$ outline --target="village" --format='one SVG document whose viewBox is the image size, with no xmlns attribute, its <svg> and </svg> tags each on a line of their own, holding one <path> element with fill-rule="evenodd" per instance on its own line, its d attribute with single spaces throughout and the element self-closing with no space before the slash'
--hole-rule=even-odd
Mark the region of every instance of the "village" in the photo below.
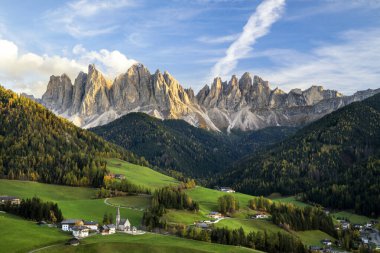
<svg viewBox="0 0 380 253">
<path fill-rule="evenodd" d="M 42 226 L 57 227 L 61 229 L 62 231 L 71 233 L 73 237 L 66 243 L 75 246 L 80 244 L 81 239 L 99 234 L 105 236 L 117 233 L 123 233 L 133 235 L 141 235 L 146 233 L 144 230 L 139 230 L 140 224 L 132 225 L 128 218 L 122 218 L 120 214 L 120 206 L 116 207 L 116 213 L 115 222 L 101 224 L 96 221 L 88 220 L 77 218 L 71 218 L 62 220 L 58 225 L 48 224 L 44 221 L 38 221 L 37 225 Z M 378 221 L 374 220 L 369 221 L 365 224 L 351 224 L 347 219 L 341 218 L 337 218 L 335 227 L 336 231 L 353 230 L 359 231 L 361 243 L 365 245 L 374 245 L 376 249 L 380 249 L 380 232 L 375 227 Z M 201 229 L 210 230 L 213 224 L 217 223 L 224 219 L 234 219 L 228 215 L 224 215 L 217 211 L 211 211 L 206 216 L 210 219 L 197 221 L 191 225 Z M 316 246 L 310 245 L 309 248 L 310 252 L 340 252 L 336 248 L 341 246 L 338 241 L 333 241 L 329 239 L 324 239 L 319 242 L 324 246 Z M 22 199 L 14 196 L 0 196 L 0 204 L 9 203 L 13 205 L 20 205 Z M 271 218 L 270 214 L 263 212 L 258 212 L 245 217 L 249 220 L 261 220 L 270 220 Z M 234 194 L 235 192 L 231 187 L 218 187 L 217 190 L 229 194 Z M 124 175 L 115 175 L 118 179 L 122 179 Z M 327 215 L 330 212 L 325 211 Z"/>
</svg>

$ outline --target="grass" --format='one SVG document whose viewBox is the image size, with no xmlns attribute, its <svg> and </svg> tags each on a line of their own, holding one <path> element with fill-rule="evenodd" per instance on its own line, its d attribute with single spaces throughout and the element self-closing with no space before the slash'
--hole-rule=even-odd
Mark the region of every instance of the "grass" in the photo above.
<svg viewBox="0 0 380 253">
<path fill-rule="evenodd" d="M 109 204 L 117 205 L 125 207 L 136 208 L 141 209 L 145 209 L 150 206 L 151 200 L 151 196 L 147 195 L 130 195 L 132 196 L 127 196 L 110 198 L 107 200 Z"/>
<path fill-rule="evenodd" d="M 69 235 L 55 228 L 43 227 L 37 225 L 33 222 L 24 220 L 16 216 L 4 213 L 0 213 L 0 252 L 26 252 L 33 249 L 43 247 L 49 245 L 63 242 L 69 239 Z"/>
<path fill-rule="evenodd" d="M 122 234 L 118 234 L 107 236 L 96 236 L 84 239 L 79 246 L 75 247 L 62 245 L 50 248 L 39 252 L 47 252 L 51 253 L 60 252 L 68 253 L 77 252 L 136 252 L 138 253 L 149 252 L 157 253 L 162 252 L 170 253 L 205 252 L 229 252 L 233 253 L 258 252 L 247 248 L 223 245 L 209 243 L 185 239 L 172 236 L 167 236 L 156 234 L 149 234 L 137 236 Z"/>
<path fill-rule="evenodd" d="M 261 231 L 275 232 L 273 233 L 280 232 L 284 232 L 285 234 L 285 230 L 284 230 L 279 227 L 275 225 L 270 221 L 265 220 L 253 219 L 248 220 L 246 219 L 229 219 L 227 218 L 222 220 L 215 224 L 215 227 L 226 227 L 232 229 L 239 229 L 241 226 L 247 234 L 248 233 L 252 231 L 256 232 Z"/>
<path fill-rule="evenodd" d="M 209 220 L 211 219 L 206 216 L 201 214 L 200 212 L 196 213 L 190 211 L 182 210 L 168 210 L 166 214 L 165 214 L 163 218 L 169 223 L 175 223 L 179 224 L 192 225 L 194 222 L 199 221 L 205 220 Z"/>
<path fill-rule="evenodd" d="M 336 219 L 339 218 L 345 218 L 349 219 L 351 223 L 356 224 L 365 224 L 369 221 L 374 219 L 364 216 L 355 214 L 348 211 L 339 211 L 341 212 L 336 212 L 331 215 Z"/>
<path fill-rule="evenodd" d="M 131 182 L 153 190 L 165 186 L 172 184 L 178 184 L 178 181 L 171 177 L 164 175 L 149 168 L 129 163 L 119 159 L 111 158 L 113 159 L 107 159 L 107 168 L 113 173 L 122 174 Z"/>
<path fill-rule="evenodd" d="M 323 244 L 321 242 L 321 240 L 326 239 L 330 239 L 333 243 L 336 239 L 325 233 L 319 230 L 311 230 L 307 231 L 298 231 L 293 233 L 300 238 L 303 243 L 309 246 L 323 246 Z"/>
<path fill-rule="evenodd" d="M 7 180 L 0 179 L 0 195 L 10 195 L 22 198 L 28 198 L 36 196 L 43 200 L 56 202 L 61 210 L 65 218 L 79 218 L 88 220 L 92 220 L 100 222 L 102 221 L 104 213 L 112 213 L 115 218 L 116 212 L 116 208 L 104 204 L 104 199 L 92 199 L 95 195 L 96 189 L 80 187 L 73 187 L 57 185 L 53 185 L 27 181 Z M 124 209 L 120 209 L 121 216 L 129 219 L 133 225 L 140 225 L 143 213 L 144 212 L 138 210 Z"/>
<path fill-rule="evenodd" d="M 216 211 L 217 209 L 217 202 L 218 198 L 222 196 L 227 194 L 231 194 L 235 197 L 239 199 L 240 207 L 245 207 L 248 205 L 248 201 L 253 198 L 251 195 L 248 195 L 240 193 L 226 193 L 216 190 L 206 188 L 197 186 L 195 188 L 187 190 L 187 193 L 190 197 L 198 202 L 200 206 L 200 210 L 205 213 L 207 213 L 211 211 Z"/>
<path fill-rule="evenodd" d="M 309 204 L 299 201 L 295 199 L 295 196 L 289 196 L 287 197 L 273 197 L 271 198 L 273 201 L 285 203 L 290 203 L 296 205 L 294 206 L 303 207 L 309 206 Z"/>
</svg>

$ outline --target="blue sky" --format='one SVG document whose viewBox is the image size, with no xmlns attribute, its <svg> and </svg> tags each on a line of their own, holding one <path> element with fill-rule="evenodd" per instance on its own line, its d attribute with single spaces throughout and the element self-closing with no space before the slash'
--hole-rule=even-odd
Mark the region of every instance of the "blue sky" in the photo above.
<svg viewBox="0 0 380 253">
<path fill-rule="evenodd" d="M 219 75 L 228 81 L 232 73 L 239 75 L 247 71 L 270 81 L 272 88 L 279 87 L 286 91 L 295 88 L 306 88 L 312 85 L 322 85 L 326 88 L 338 90 L 345 94 L 351 94 L 358 90 L 380 87 L 380 0 L 268 0 L 264 1 L 250 0 L 158 0 L 52 1 L 39 0 L 18 2 L 2 0 L 0 11 L 0 84 L 19 92 L 25 92 L 40 96 L 44 92 L 50 75 L 66 72 L 73 80 L 80 70 L 86 71 L 87 65 L 94 62 L 110 79 L 127 70 L 130 65 L 136 62 L 144 63 L 152 73 L 157 69 L 169 71 L 185 87 L 191 87 L 197 91 L 205 84 L 211 82 L 214 76 Z"/>
</svg>

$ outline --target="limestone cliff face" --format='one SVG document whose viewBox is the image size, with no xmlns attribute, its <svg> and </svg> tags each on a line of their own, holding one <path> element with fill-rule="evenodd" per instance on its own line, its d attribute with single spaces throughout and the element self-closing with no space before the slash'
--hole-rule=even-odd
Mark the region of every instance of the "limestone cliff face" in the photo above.
<svg viewBox="0 0 380 253">
<path fill-rule="evenodd" d="M 325 90 L 320 86 L 313 86 L 306 90 L 294 89 L 287 93 L 277 88 L 272 91 L 268 82 L 257 76 L 253 76 L 249 73 L 244 73 L 240 79 L 235 75 L 228 81 L 223 81 L 220 77 L 215 78 L 211 86 L 206 85 L 195 95 L 192 89 L 184 89 L 175 78 L 167 72 L 161 73 L 158 69 L 153 75 L 141 64 L 135 64 L 124 73 L 118 76 L 112 81 L 108 80 L 93 65 L 89 66 L 87 74 L 80 72 L 73 85 L 67 75 L 51 77 L 41 103 L 58 114 L 70 119 L 76 124 L 84 128 L 105 124 L 117 118 L 130 112 L 143 112 L 159 118 L 183 119 L 195 126 L 218 131 L 236 129 L 243 130 L 253 130 L 277 125 L 296 126 L 308 123 L 352 102 L 361 100 L 380 92 L 380 89 L 363 91 L 356 93 L 351 96 L 343 96 L 335 90 Z"/>
</svg>

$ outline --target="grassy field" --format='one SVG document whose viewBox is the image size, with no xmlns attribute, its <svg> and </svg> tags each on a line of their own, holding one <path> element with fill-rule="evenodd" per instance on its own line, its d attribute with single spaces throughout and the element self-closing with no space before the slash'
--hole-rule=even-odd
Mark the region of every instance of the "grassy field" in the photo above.
<svg viewBox="0 0 380 253">
<path fill-rule="evenodd" d="M 294 196 L 289 196 L 287 197 L 278 197 L 270 198 L 274 201 L 285 203 L 290 203 L 296 205 L 294 206 L 302 207 L 309 206 L 309 204 L 296 200 Z"/>
<path fill-rule="evenodd" d="M 239 199 L 240 207 L 245 207 L 248 205 L 248 201 L 253 198 L 252 197 L 252 196 L 240 193 L 226 193 L 216 190 L 206 188 L 197 186 L 195 188 L 187 190 L 187 194 L 193 199 L 197 201 L 200 205 L 200 210 L 203 212 L 207 213 L 211 211 L 216 211 L 217 209 L 217 202 L 218 198 L 222 196 L 227 194 L 231 194 L 237 198 Z"/>
<path fill-rule="evenodd" d="M 223 245 L 209 243 L 179 238 L 177 237 L 154 234 L 148 234 L 137 236 L 122 234 L 114 234 L 116 235 L 104 236 L 96 236 L 85 239 L 81 241 L 82 245 L 75 247 L 62 245 L 44 250 L 39 252 L 47 252 L 51 253 L 60 252 L 68 253 L 77 252 L 132 252 L 136 253 L 155 252 L 177 253 L 198 252 L 229 252 L 233 253 L 258 252 L 247 248 Z"/>
<path fill-rule="evenodd" d="M 215 227 L 227 227 L 231 229 L 239 229 L 241 226 L 247 234 L 251 231 L 257 232 L 259 231 L 278 232 L 284 232 L 286 231 L 282 229 L 275 225 L 271 222 L 266 220 L 252 219 L 249 220 L 245 219 L 231 219 L 227 218 L 222 220 L 215 224 L 214 223 Z"/>
<path fill-rule="evenodd" d="M 118 205 L 124 207 L 136 208 L 141 209 L 145 209 L 150 206 L 151 200 L 151 196 L 147 195 L 135 195 L 137 196 L 131 195 L 133 196 L 127 196 L 110 198 L 106 201 L 109 203 L 114 205 Z"/>
<path fill-rule="evenodd" d="M 52 201 L 58 203 L 59 206 L 65 218 L 79 218 L 88 220 L 92 220 L 100 222 L 102 221 L 104 213 L 112 213 L 115 218 L 116 212 L 116 208 L 104 204 L 104 199 L 92 199 L 95 195 L 96 189 L 80 187 L 74 187 L 55 185 L 44 184 L 35 182 L 10 180 L 0 180 L 0 195 L 10 195 L 22 198 L 28 198 L 36 196 L 46 201 Z M 124 209 L 120 209 L 121 216 L 129 219 L 133 225 L 137 225 L 141 223 L 143 212 L 138 210 Z"/>
<path fill-rule="evenodd" d="M 67 234 L 58 230 L 60 229 L 45 227 L 41 227 L 37 225 L 33 222 L 24 220 L 16 216 L 10 215 L 11 214 L 0 213 L 0 252 L 26 252 L 32 249 L 42 247 L 48 245 L 64 242 L 71 237 Z"/>
<path fill-rule="evenodd" d="M 191 225 L 196 221 L 209 220 L 210 218 L 200 213 L 201 212 L 195 213 L 190 211 L 182 210 L 168 210 L 164 217 L 168 223 L 174 223 L 187 225 Z"/>
<path fill-rule="evenodd" d="M 119 159 L 107 159 L 107 167 L 112 173 L 121 174 L 125 175 L 126 179 L 135 184 L 140 185 L 153 190 L 168 185 L 173 184 L 177 184 L 178 181 L 171 177 L 164 175 L 149 168 L 129 163 Z"/>
<path fill-rule="evenodd" d="M 332 214 L 333 217 L 337 219 L 338 218 L 345 218 L 349 219 L 351 223 L 356 224 L 365 224 L 369 221 L 374 219 L 364 216 L 355 214 L 348 211 L 339 211 L 341 212 L 336 212 Z M 376 220 L 380 220 L 379 218 Z"/>
<path fill-rule="evenodd" d="M 309 246 L 311 245 L 314 246 L 323 246 L 323 244 L 321 242 L 321 240 L 326 239 L 330 239 L 333 243 L 335 240 L 337 240 L 327 234 L 319 230 L 310 230 L 308 231 L 302 231 L 294 232 L 294 234 L 300 238 L 303 243 Z"/>
</svg>

